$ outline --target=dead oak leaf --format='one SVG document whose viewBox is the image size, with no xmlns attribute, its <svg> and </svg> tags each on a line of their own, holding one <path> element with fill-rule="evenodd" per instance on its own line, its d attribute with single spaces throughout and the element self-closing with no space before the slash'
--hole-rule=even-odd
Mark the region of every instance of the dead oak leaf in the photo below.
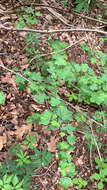
<svg viewBox="0 0 107 190">
<path fill-rule="evenodd" d="M 7 137 L 5 133 L 4 132 L 3 136 L 0 136 L 0 149 L 1 151 L 4 145 L 4 143 L 5 145 L 7 141 Z"/>
<path fill-rule="evenodd" d="M 22 140 L 22 139 L 24 135 L 29 135 L 31 133 L 31 129 L 32 129 L 31 125 L 22 125 L 21 127 L 17 126 L 15 126 L 16 132 L 15 130 L 16 138 L 16 139 L 21 140 Z"/>
<path fill-rule="evenodd" d="M 48 144 L 47 142 L 48 149 L 47 147 L 48 151 L 52 152 L 56 152 L 57 148 L 57 145 L 58 139 L 55 138 L 55 136 L 53 136 L 50 138 L 50 142 Z"/>
<path fill-rule="evenodd" d="M 82 166 L 84 164 L 83 160 L 83 156 L 84 155 L 80 156 L 76 162 L 76 165 Z"/>
</svg>

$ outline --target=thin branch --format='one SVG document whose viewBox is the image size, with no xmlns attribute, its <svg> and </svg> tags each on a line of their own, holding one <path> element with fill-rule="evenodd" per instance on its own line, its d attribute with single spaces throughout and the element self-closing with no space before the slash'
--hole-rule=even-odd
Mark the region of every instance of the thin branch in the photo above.
<svg viewBox="0 0 107 190">
<path fill-rule="evenodd" d="M 47 174 L 50 169 L 56 162 L 55 160 L 49 167 L 45 173 L 38 175 L 32 175 L 33 178 L 33 176 L 37 177 L 41 177 Z"/>
<path fill-rule="evenodd" d="M 21 77 L 25 80 L 29 82 L 32 82 L 30 80 L 26 78 L 21 74 L 10 69 L 9 69 L 6 67 L 2 65 L 0 65 L 0 67 L 1 67 L 11 73 L 17 75 Z"/>
<path fill-rule="evenodd" d="M 103 124 L 99 123 L 95 120 L 91 118 L 80 109 L 80 111 L 74 106 L 72 106 L 74 105 L 70 103 L 65 100 L 63 100 L 60 96 L 60 99 L 68 105 L 72 107 L 75 111 L 82 113 L 88 120 L 93 122 L 94 123 L 95 123 L 100 126 L 104 128 L 107 128 L 107 127 L 103 126 Z M 46 92 L 56 98 L 57 97 L 50 92 L 46 91 Z"/>
<path fill-rule="evenodd" d="M 100 30 L 95 29 L 83 28 L 68 28 L 56 30 L 39 30 L 24 28 L 13 28 L 5 27 L 4 25 L 0 24 L 0 29 L 12 31 L 20 31 L 18 32 L 22 31 L 29 32 L 33 32 L 45 34 L 45 33 L 49 34 L 53 33 L 68 32 L 93 32 L 100 33 L 106 35 L 107 35 L 107 32 Z"/>
<path fill-rule="evenodd" d="M 40 57 L 44 57 L 50 55 L 61 53 L 62 53 L 62 52 L 67 50 L 73 46 L 77 45 L 77 44 L 86 39 L 86 37 L 85 37 L 81 39 L 80 40 L 75 42 L 74 44 L 70 45 L 65 48 L 61 49 L 62 50 L 52 52 L 45 54 L 41 54 L 38 56 L 37 55 L 32 58 L 30 62 L 30 63 L 38 57 L 40 58 Z"/>
<path fill-rule="evenodd" d="M 61 98 L 62 101 L 66 103 L 66 104 L 71 106 L 74 110 L 81 113 L 91 122 L 91 120 L 94 124 L 95 123 L 100 126 L 104 128 L 106 128 L 106 127 L 102 125 L 104 124 L 99 123 L 93 119 L 88 116 L 87 117 L 87 113 L 86 115 L 80 108 L 80 112 L 75 106 L 72 106 L 74 105 L 70 103 L 65 100 L 64 100 Z M 6 67 L 2 65 L 0 65 L 0 67 L 1 67 L 8 71 L 9 72 L 14 73 L 12 74 L 18 75 L 27 81 L 31 83 L 32 83 L 32 81 L 31 81 L 22 75 L 21 74 L 9 69 Z M 50 92 L 46 91 L 46 92 L 56 98 L 57 97 Z M 39 83 L 35 82 L 34 83 L 38 84 Z M 33 99 L 34 101 L 36 100 L 34 99 Z"/>
<path fill-rule="evenodd" d="M 80 14 L 74 11 L 73 12 L 74 14 L 81 17 L 85 18 L 89 20 L 95 21 L 101 23 L 105 25 L 107 25 L 107 22 L 102 21 L 94 18 L 83 15 Z"/>
<path fill-rule="evenodd" d="M 102 162 L 102 157 L 97 143 L 94 133 L 92 128 L 92 124 L 90 122 L 90 126 L 92 134 L 95 144 L 97 148 L 97 151 L 100 159 Z"/>
</svg>

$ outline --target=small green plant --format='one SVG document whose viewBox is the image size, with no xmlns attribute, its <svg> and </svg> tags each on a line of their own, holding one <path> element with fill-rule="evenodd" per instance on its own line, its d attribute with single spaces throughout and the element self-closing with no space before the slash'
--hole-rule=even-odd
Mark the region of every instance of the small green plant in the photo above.
<svg viewBox="0 0 107 190">
<path fill-rule="evenodd" d="M 59 164 L 60 168 L 60 169 L 61 174 L 64 178 L 65 176 L 73 178 L 77 173 L 75 169 L 75 164 L 71 162 L 69 162 L 64 159 L 62 160 L 61 160 Z"/>
<path fill-rule="evenodd" d="M 3 92 L 1 90 L 0 93 L 0 105 L 3 105 L 5 102 L 5 97 Z"/>
<path fill-rule="evenodd" d="M 31 135 L 27 136 L 25 142 L 24 140 L 24 144 L 28 146 L 28 148 L 33 149 L 36 143 L 36 135 L 34 134 L 35 135 L 29 134 Z"/>
<path fill-rule="evenodd" d="M 73 181 L 72 180 L 77 173 L 77 171 L 75 169 L 75 165 L 72 161 L 72 157 L 71 156 L 67 151 L 75 149 L 75 146 L 76 138 L 73 134 L 74 130 L 75 132 L 75 127 L 73 127 L 73 126 L 69 124 L 70 125 L 62 126 L 61 129 L 60 136 L 65 138 L 66 136 L 66 141 L 63 141 L 63 140 L 58 144 L 59 154 L 60 161 L 59 164 L 61 175 L 60 181 L 60 185 L 65 189 L 67 189 L 67 188 L 72 186 L 73 185 Z"/>
<path fill-rule="evenodd" d="M 104 183 L 107 183 L 107 167 L 106 169 L 102 169 L 98 172 L 100 173 L 94 173 L 92 176 L 92 178 L 96 180 L 97 182 L 98 180 L 98 186 L 97 184 L 98 188 L 99 189 L 103 189 L 104 187 Z"/>
<path fill-rule="evenodd" d="M 7 175 L 7 174 L 3 176 L 1 180 L 0 178 L 0 190 L 24 190 L 23 185 L 23 181 L 20 181 L 16 175 L 15 176 L 13 175 Z"/>
<path fill-rule="evenodd" d="M 98 186 L 97 184 L 98 188 L 99 189 L 103 189 L 104 185 L 104 183 L 107 183 L 107 162 L 106 164 L 103 158 L 102 160 L 97 157 L 95 159 L 96 165 L 97 163 L 96 169 L 100 171 L 98 172 L 93 174 L 92 177 L 94 179 L 97 181 L 98 181 Z"/>
<path fill-rule="evenodd" d="M 44 148 L 44 150 L 40 152 L 37 148 L 34 148 L 34 155 L 31 156 L 31 158 L 34 162 L 38 169 L 39 171 L 43 164 L 46 166 L 48 166 L 48 165 L 51 161 L 52 157 L 53 159 L 53 154 L 50 153 L 52 152 L 47 152 Z"/>
<path fill-rule="evenodd" d="M 71 178 L 69 177 L 61 177 L 60 180 L 60 182 L 59 182 L 61 186 L 65 189 L 69 189 L 68 188 L 73 186 L 73 183 Z"/>
<path fill-rule="evenodd" d="M 81 189 L 82 187 L 86 187 L 87 185 L 87 181 L 84 180 L 80 177 L 76 178 L 74 178 L 73 181 L 74 184 L 78 186 L 76 186 L 77 189 Z"/>
<path fill-rule="evenodd" d="M 6 187 L 7 187 L 5 184 L 9 183 L 7 184 L 14 185 L 16 186 L 13 188 L 8 189 L 11 190 L 9 189 L 19 190 L 28 190 L 30 189 L 31 181 L 31 176 L 35 174 L 34 170 L 35 170 L 36 167 L 38 170 L 42 167 L 43 163 L 46 167 L 50 163 L 53 156 L 52 154 L 44 149 L 43 151 L 39 151 L 36 147 L 35 149 L 36 140 L 35 135 L 29 135 L 31 136 L 27 136 L 25 141 L 23 142 L 29 147 L 27 148 L 32 150 L 32 154 L 28 154 L 28 151 L 24 152 L 19 144 L 16 144 L 16 146 L 12 146 L 9 151 L 8 154 L 12 156 L 10 158 L 10 156 L 6 158 L 5 162 L 1 165 L 0 170 L 0 178 L 1 176 L 3 180 L 5 179 L 5 182 L 3 181 L 3 184 L 0 180 L 0 184 L 2 188 L 3 187 L 1 190 L 7 190 Z M 22 185 L 21 181 L 23 181 L 23 186 L 20 185 Z M 14 184 L 13 183 L 16 179 L 17 183 L 14 182 Z M 13 176 L 16 176 L 14 179 Z M 22 186 L 24 188 L 22 189 L 21 188 Z M 19 182 L 18 180 L 19 178 Z M 18 188 L 19 186 L 20 188 Z M 3 177 L 4 176 L 6 177 Z"/>
<path fill-rule="evenodd" d="M 17 154 L 16 152 L 17 160 L 16 158 L 17 166 L 19 166 L 20 167 L 25 164 L 30 164 L 30 160 L 28 154 L 27 156 L 27 152 L 23 152 L 21 149 Z"/>
<path fill-rule="evenodd" d="M 95 141 L 96 141 L 99 149 L 101 149 L 102 144 L 99 142 L 97 137 L 96 136 L 94 140 L 94 136 L 93 138 L 92 134 L 89 130 L 85 130 L 85 141 L 86 139 L 88 149 L 91 149 L 96 147 L 96 145 Z"/>
<path fill-rule="evenodd" d="M 107 104 L 107 67 L 106 69 L 107 56 L 103 52 L 91 50 L 85 43 L 81 44 L 81 47 L 86 54 L 89 59 L 88 63 L 83 63 L 79 64 L 74 62 L 72 63 L 69 62 L 67 53 L 64 51 L 58 52 L 64 48 L 66 48 L 69 44 L 55 40 L 49 40 L 48 43 L 50 47 L 55 53 L 47 56 L 49 57 L 43 58 L 41 56 L 42 52 L 40 48 L 40 54 L 34 56 L 37 49 L 39 52 L 40 43 L 38 40 L 39 34 L 29 32 L 25 34 L 25 39 L 26 47 L 25 45 L 26 54 L 28 58 L 29 67 L 24 70 L 23 77 L 16 75 L 15 80 L 20 90 L 26 90 L 28 87 L 36 102 L 43 104 L 46 102 L 49 104 L 49 108 L 40 113 L 35 113 L 27 118 L 27 123 L 36 123 L 41 126 L 46 126 L 48 130 L 59 130 L 61 140 L 58 145 L 59 167 L 61 175 L 60 182 L 59 182 L 62 187 L 66 189 L 76 185 L 76 188 L 80 189 L 86 187 L 87 182 L 80 177 L 76 177 L 77 173 L 70 152 L 71 151 L 75 150 L 76 136 L 75 138 L 74 132 L 78 129 L 70 124 L 75 120 L 80 126 L 83 122 L 88 124 L 86 117 L 81 112 L 77 112 L 74 116 L 70 108 L 67 105 L 60 97 L 59 88 L 63 86 L 67 89 L 65 95 L 69 102 L 73 103 L 96 104 L 104 108 Z M 31 180 L 30 178 L 34 173 L 35 168 L 39 170 L 44 165 L 48 166 L 52 159 L 53 155 L 45 149 L 41 151 L 35 148 L 36 140 L 35 135 L 31 135 L 25 138 L 27 139 L 23 142 L 32 152 L 29 156 L 28 151 L 24 152 L 18 143 L 16 146 L 12 147 L 9 154 L 13 156 L 6 159 L 4 163 L 0 169 L 0 177 L 13 174 L 21 181 L 23 180 L 23 189 L 29 190 Z M 34 8 L 28 8 L 20 7 L 25 12 L 24 15 L 18 15 L 18 22 L 15 27 L 22 28 L 27 27 L 31 28 L 37 25 L 39 16 L 42 16 L 40 12 L 36 12 Z M 100 172 L 93 174 L 93 178 L 98 181 L 98 188 L 102 189 L 103 185 L 106 181 L 106 165 L 96 158 L 95 160 L 97 164 L 96 168 Z M 85 138 L 89 149 L 95 148 L 96 144 L 95 141 L 96 140 L 99 150 L 101 147 L 101 145 L 96 137 L 95 140 L 88 129 L 85 133 Z M 75 0 L 76 10 L 80 12 L 83 8 L 88 14 L 89 6 L 89 0 Z M 103 112 L 97 112 L 93 117 L 97 122 L 101 122 L 106 123 L 106 119 L 103 118 L 107 115 Z M 1 101 L 0 105 L 4 103 L 3 95 L 1 92 Z M 95 68 L 97 67 L 100 74 L 97 76 Z M 68 0 L 64 0 L 63 3 L 67 5 Z M 47 53 L 47 49 L 45 52 Z"/>
<path fill-rule="evenodd" d="M 83 8 L 86 12 L 87 13 L 88 13 L 89 7 L 89 5 L 88 0 L 77 0 L 75 1 L 76 7 L 76 11 L 80 12 Z"/>
</svg>

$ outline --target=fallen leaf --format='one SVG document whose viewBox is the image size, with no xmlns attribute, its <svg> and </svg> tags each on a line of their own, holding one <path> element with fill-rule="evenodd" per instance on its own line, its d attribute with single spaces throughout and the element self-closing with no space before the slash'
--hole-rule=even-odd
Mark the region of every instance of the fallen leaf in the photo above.
<svg viewBox="0 0 107 190">
<path fill-rule="evenodd" d="M 16 138 L 16 139 L 21 140 L 22 140 L 23 136 L 25 135 L 29 135 L 31 131 L 32 126 L 31 128 L 32 125 L 22 125 L 21 127 L 17 126 L 15 126 L 16 132 L 15 130 Z"/>
<path fill-rule="evenodd" d="M 4 65 L 1 59 L 0 60 L 0 65 L 3 66 L 4 66 Z"/>
<path fill-rule="evenodd" d="M 57 141 L 59 140 L 54 137 L 56 136 L 52 136 L 50 139 L 50 141 L 51 142 L 47 143 L 48 149 L 48 151 L 55 152 L 56 152 L 57 148 Z"/>
<path fill-rule="evenodd" d="M 78 159 L 75 164 L 77 165 L 81 165 L 80 166 L 84 164 L 83 161 L 83 156 L 82 156 L 79 158 Z"/>
<path fill-rule="evenodd" d="M 3 136 L 0 136 L 0 149 L 1 151 L 4 145 L 4 143 L 5 145 L 7 141 L 7 137 L 5 133 L 4 132 Z"/>
</svg>

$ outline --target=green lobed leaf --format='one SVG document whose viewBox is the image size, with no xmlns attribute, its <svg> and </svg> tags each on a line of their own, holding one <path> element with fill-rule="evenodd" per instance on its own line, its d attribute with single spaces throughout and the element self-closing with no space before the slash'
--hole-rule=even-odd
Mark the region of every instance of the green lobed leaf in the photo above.
<svg viewBox="0 0 107 190">
<path fill-rule="evenodd" d="M 68 189 L 69 186 L 70 188 L 73 184 L 71 178 L 67 177 L 62 177 L 61 179 L 60 177 L 60 182 L 59 182 L 61 186 L 63 186 L 64 189 Z"/>
<path fill-rule="evenodd" d="M 3 105 L 5 102 L 5 97 L 3 92 L 1 90 L 0 93 L 0 105 Z"/>
<path fill-rule="evenodd" d="M 40 116 L 40 120 L 39 124 L 41 124 L 48 125 L 50 122 L 52 116 L 52 112 L 48 110 L 44 111 Z"/>
<path fill-rule="evenodd" d="M 104 186 L 102 182 L 100 181 L 98 184 L 98 189 L 103 189 Z"/>
</svg>

